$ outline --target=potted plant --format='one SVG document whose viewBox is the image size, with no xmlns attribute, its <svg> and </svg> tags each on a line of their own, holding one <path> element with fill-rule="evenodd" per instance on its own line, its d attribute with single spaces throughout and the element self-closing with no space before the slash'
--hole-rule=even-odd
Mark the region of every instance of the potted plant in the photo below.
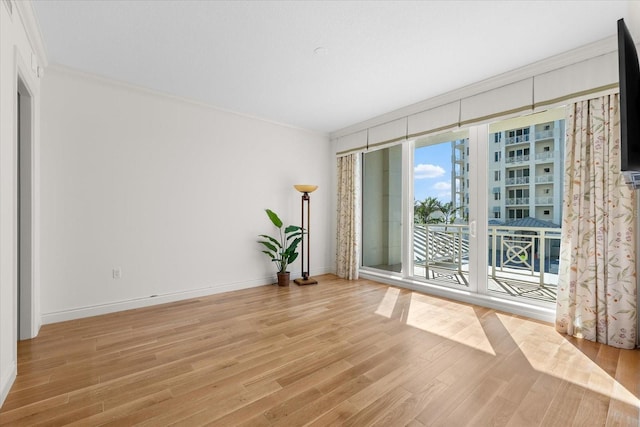
<svg viewBox="0 0 640 427">
<path fill-rule="evenodd" d="M 278 286 L 289 286 L 290 274 L 287 270 L 288 265 L 294 261 L 298 255 L 297 248 L 301 240 L 302 232 L 302 228 L 298 226 L 290 225 L 283 229 L 283 223 L 276 213 L 269 209 L 265 209 L 266 213 L 273 224 L 279 230 L 279 234 L 278 238 L 267 235 L 260 235 L 264 240 L 258 241 L 267 249 L 262 251 L 275 263 L 277 268 Z"/>
</svg>

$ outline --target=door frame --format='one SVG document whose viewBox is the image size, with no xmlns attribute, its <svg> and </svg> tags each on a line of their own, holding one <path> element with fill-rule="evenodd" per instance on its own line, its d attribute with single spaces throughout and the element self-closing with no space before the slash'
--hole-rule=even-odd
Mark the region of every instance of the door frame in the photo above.
<svg viewBox="0 0 640 427">
<path fill-rule="evenodd" d="M 38 174 L 38 135 L 37 116 L 39 96 L 36 91 L 38 87 L 34 70 L 28 66 L 16 49 L 15 54 L 16 64 L 14 93 L 16 97 L 14 104 L 15 127 L 14 132 L 14 155 L 13 164 L 15 169 L 14 176 L 14 247 L 16 259 L 14 277 L 15 328 L 18 340 L 30 339 L 38 334 L 40 326 L 39 306 L 38 253 L 39 235 L 37 207 Z M 20 94 L 20 111 L 18 111 L 18 94 Z"/>
</svg>

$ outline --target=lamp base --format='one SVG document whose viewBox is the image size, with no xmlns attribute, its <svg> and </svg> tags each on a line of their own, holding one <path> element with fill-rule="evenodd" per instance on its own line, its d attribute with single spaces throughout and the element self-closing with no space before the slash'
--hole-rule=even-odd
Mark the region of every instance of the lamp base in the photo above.
<svg viewBox="0 0 640 427">
<path fill-rule="evenodd" d="M 295 283 L 300 286 L 307 285 L 311 285 L 319 283 L 314 279 L 312 278 L 303 279 L 305 278 L 297 278 L 299 279 L 295 279 L 294 282 Z"/>
</svg>

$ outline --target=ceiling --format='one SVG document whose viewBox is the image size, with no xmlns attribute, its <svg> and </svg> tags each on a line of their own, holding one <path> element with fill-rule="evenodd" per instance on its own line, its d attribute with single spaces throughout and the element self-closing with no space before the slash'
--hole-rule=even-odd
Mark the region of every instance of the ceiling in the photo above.
<svg viewBox="0 0 640 427">
<path fill-rule="evenodd" d="M 33 5 L 42 33 L 49 63 L 65 66 L 244 114 L 302 128 L 329 133 L 385 113 L 616 34 L 616 19 L 628 16 L 629 1 L 236 1 L 116 1 L 82 1 L 34 0 Z"/>
</svg>

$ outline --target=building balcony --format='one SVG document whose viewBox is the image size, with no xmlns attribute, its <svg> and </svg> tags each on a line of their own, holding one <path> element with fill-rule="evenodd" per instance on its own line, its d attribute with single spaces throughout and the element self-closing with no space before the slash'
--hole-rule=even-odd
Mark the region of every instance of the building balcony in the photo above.
<svg viewBox="0 0 640 427">
<path fill-rule="evenodd" d="M 530 177 L 514 177 L 510 178 L 506 178 L 505 181 L 505 185 L 524 185 L 529 184 L 530 180 Z"/>
<path fill-rule="evenodd" d="M 505 200 L 505 204 L 509 206 L 514 206 L 528 205 L 530 200 L 529 197 L 522 197 L 520 198 L 508 198 Z"/>
<path fill-rule="evenodd" d="M 508 157 L 505 159 L 505 163 L 508 164 L 513 164 L 517 163 L 528 162 L 530 159 L 530 155 L 523 155 L 519 156 Z"/>
<path fill-rule="evenodd" d="M 530 135 L 519 135 L 521 136 L 509 137 L 505 138 L 505 145 L 511 145 L 524 143 L 528 143 L 530 140 Z"/>
<path fill-rule="evenodd" d="M 555 157 L 555 156 L 554 152 L 544 152 L 540 153 L 536 153 L 535 158 L 538 162 L 538 160 L 543 161 L 553 161 Z"/>
<path fill-rule="evenodd" d="M 538 175 L 540 176 L 536 176 L 535 181 L 537 183 L 553 183 L 554 181 L 554 176 L 552 175 Z"/>
<path fill-rule="evenodd" d="M 553 196 L 544 196 L 540 197 L 536 197 L 535 200 L 535 204 L 538 205 L 554 205 L 554 200 Z"/>
<path fill-rule="evenodd" d="M 539 132 L 536 132 L 535 135 L 536 140 L 549 139 L 555 138 L 554 137 L 554 130 L 552 129 L 548 130 L 542 131 Z"/>
</svg>

